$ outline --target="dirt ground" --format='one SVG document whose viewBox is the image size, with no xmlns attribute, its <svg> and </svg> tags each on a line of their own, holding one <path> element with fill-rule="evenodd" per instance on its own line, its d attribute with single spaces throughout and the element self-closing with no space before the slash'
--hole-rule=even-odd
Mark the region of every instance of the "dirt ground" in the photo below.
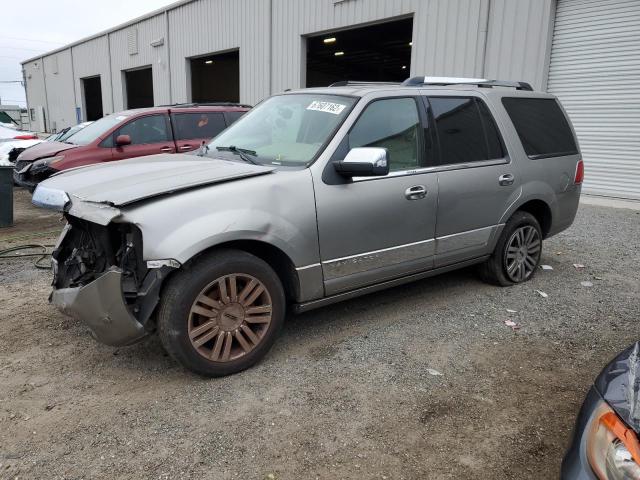
<svg viewBox="0 0 640 480">
<path fill-rule="evenodd" d="M 95 343 L 78 322 L 63 316 L 47 303 L 51 272 L 34 269 L 31 259 L 0 261 L 0 478 L 90 478 L 327 479 L 346 478 L 369 479 L 545 479 L 556 478 L 578 408 L 595 376 L 611 357 L 640 336 L 640 212 L 582 205 L 574 227 L 544 243 L 543 263 L 553 266 L 553 271 L 540 271 L 530 283 L 508 289 L 482 284 L 470 268 L 290 318 L 275 347 L 261 364 L 241 374 L 212 381 L 189 374 L 165 355 L 156 337 L 130 348 L 114 349 Z M 52 244 L 61 226 L 57 216 L 30 206 L 27 192 L 16 191 L 16 226 L 0 230 L 0 249 L 23 243 Z M 503 323 L 509 318 L 522 326 L 515 332 Z M 573 267 L 574 262 L 586 265 L 583 271 Z M 593 287 L 582 287 L 581 281 L 592 281 Z M 541 297 L 535 290 L 547 292 L 548 298 Z"/>
</svg>

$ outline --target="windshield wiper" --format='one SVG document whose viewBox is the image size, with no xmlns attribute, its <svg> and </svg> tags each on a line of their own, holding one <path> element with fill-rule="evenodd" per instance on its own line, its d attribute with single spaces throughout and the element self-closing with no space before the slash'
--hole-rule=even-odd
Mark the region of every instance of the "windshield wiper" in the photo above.
<svg viewBox="0 0 640 480">
<path fill-rule="evenodd" d="M 257 152 L 252 150 L 241 148 L 234 146 L 230 146 L 226 147 L 222 146 L 218 146 L 215 150 L 222 151 L 226 151 L 231 152 L 239 156 L 246 162 L 256 165 L 260 165 L 260 163 L 250 157 L 253 156 L 253 157 L 257 156 Z"/>
</svg>

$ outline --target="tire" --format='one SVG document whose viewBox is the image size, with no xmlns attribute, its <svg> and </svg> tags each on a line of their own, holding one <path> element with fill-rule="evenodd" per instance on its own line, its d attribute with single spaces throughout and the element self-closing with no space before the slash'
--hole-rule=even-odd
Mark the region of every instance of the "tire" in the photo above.
<svg viewBox="0 0 640 480">
<path fill-rule="evenodd" d="M 239 250 L 221 250 L 200 257 L 170 277 L 162 293 L 158 313 L 158 331 L 162 344 L 169 354 L 186 368 L 198 374 L 209 377 L 215 377 L 233 374 L 249 368 L 265 356 L 272 346 L 284 322 L 286 306 L 283 287 L 277 275 L 267 263 L 255 256 Z"/>
<path fill-rule="evenodd" d="M 542 248 L 542 232 L 538 221 L 532 214 L 522 211 L 516 211 L 506 224 L 491 256 L 485 263 L 480 266 L 480 275 L 484 281 L 501 286 L 508 286 L 529 281 L 535 274 L 540 263 Z M 519 240 L 524 240 L 525 250 L 518 248 Z M 517 265 L 522 263 L 522 267 Z"/>
</svg>

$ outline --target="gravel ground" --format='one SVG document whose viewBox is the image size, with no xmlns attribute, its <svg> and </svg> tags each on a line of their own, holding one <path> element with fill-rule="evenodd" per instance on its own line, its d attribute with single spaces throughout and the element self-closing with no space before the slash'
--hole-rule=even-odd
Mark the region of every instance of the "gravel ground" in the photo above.
<svg viewBox="0 0 640 480">
<path fill-rule="evenodd" d="M 582 205 L 573 228 L 545 242 L 543 263 L 553 266 L 524 285 L 503 289 L 481 283 L 470 268 L 290 318 L 278 343 L 263 362 L 244 373 L 210 381 L 189 374 L 165 355 L 156 337 L 133 347 L 116 350 L 93 342 L 80 323 L 63 316 L 47 304 L 50 272 L 36 270 L 27 259 L 0 262 L 0 478 L 126 478 L 305 479 L 309 478 L 406 479 L 472 478 L 491 479 L 556 478 L 577 411 L 594 377 L 610 358 L 640 336 L 638 317 L 640 310 L 640 212 Z M 54 239 L 48 232 L 61 229 L 56 217 L 30 207 L 25 191 L 16 191 L 16 227 L 0 230 L 0 248 L 33 240 L 50 244 Z M 510 318 L 522 327 L 514 331 L 503 323 Z M 573 263 L 585 264 L 585 270 L 577 271 Z M 535 290 L 547 292 L 548 298 L 541 297 Z"/>
</svg>

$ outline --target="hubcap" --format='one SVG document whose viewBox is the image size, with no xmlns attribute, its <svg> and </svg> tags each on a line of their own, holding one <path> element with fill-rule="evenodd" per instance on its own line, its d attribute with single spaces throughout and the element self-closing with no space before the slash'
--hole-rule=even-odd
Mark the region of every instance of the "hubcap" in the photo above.
<svg viewBox="0 0 640 480">
<path fill-rule="evenodd" d="M 200 355 L 211 361 L 226 362 L 238 359 L 251 351 L 261 342 L 269 327 L 272 317 L 272 305 L 269 293 L 263 284 L 253 276 L 242 274 L 231 274 L 219 278 L 207 285 L 198 295 L 191 308 L 188 323 L 188 334 L 192 345 Z"/>
<path fill-rule="evenodd" d="M 524 226 L 517 229 L 512 235 L 507 243 L 507 248 L 505 258 L 506 272 L 511 281 L 516 282 L 522 282 L 532 275 L 539 261 L 541 250 L 541 240 L 538 231 L 532 226 Z"/>
</svg>

